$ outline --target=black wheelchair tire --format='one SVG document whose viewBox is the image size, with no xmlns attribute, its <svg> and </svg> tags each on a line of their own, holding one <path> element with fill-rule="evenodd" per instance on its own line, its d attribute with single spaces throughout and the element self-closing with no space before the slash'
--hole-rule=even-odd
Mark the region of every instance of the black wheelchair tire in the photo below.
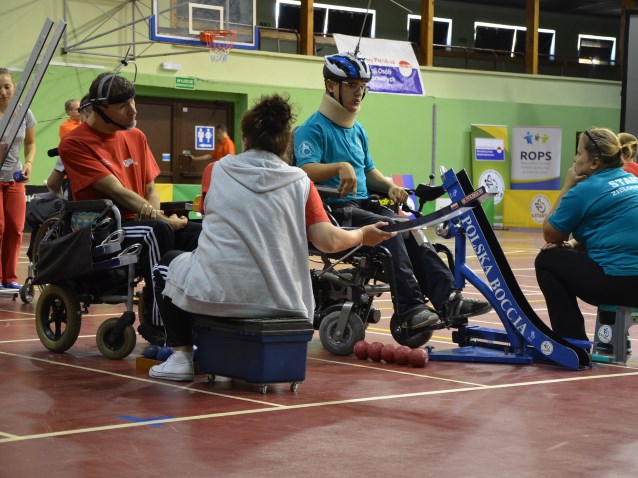
<svg viewBox="0 0 638 478">
<path fill-rule="evenodd" d="M 352 354 L 356 343 L 365 338 L 365 330 L 363 322 L 357 314 L 352 313 L 349 315 L 342 339 L 337 341 L 334 337 L 334 333 L 340 316 L 341 311 L 336 311 L 330 313 L 323 318 L 319 329 L 322 345 L 330 352 L 335 355 L 339 355 L 343 356 Z"/>
<path fill-rule="evenodd" d="M 414 335 L 408 336 L 407 332 L 402 327 L 395 315 L 393 313 L 390 323 L 390 331 L 395 341 L 401 345 L 405 345 L 411 348 L 417 348 L 422 346 L 430 340 L 433 334 L 433 331 L 426 331 L 421 333 L 417 333 Z"/>
<path fill-rule="evenodd" d="M 24 283 L 19 290 L 19 296 L 23 303 L 27 304 L 32 302 L 34 300 L 35 292 L 35 288 L 32 282 L 32 278 L 27 278 Z"/>
<path fill-rule="evenodd" d="M 41 293 L 37 302 L 35 314 L 37 334 L 41 342 L 48 350 L 58 353 L 63 353 L 74 345 L 79 335 L 81 327 L 81 311 L 79 298 L 75 292 L 67 288 L 55 285 L 48 285 Z"/>
<path fill-rule="evenodd" d="M 119 360 L 128 356 L 134 350 L 136 343 L 136 333 L 133 327 L 129 325 L 124 328 L 121 335 L 114 340 L 109 337 L 110 333 L 115 327 L 119 319 L 117 318 L 110 318 L 103 322 L 98 329 L 96 336 L 96 340 L 97 346 L 101 353 L 106 357 L 113 360 Z"/>
</svg>

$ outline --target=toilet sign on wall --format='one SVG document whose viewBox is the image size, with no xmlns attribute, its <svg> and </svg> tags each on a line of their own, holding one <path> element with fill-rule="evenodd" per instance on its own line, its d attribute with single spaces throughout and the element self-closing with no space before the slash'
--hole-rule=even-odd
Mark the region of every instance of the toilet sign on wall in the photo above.
<svg viewBox="0 0 638 478">
<path fill-rule="evenodd" d="M 214 133 L 215 128 L 212 126 L 195 126 L 195 149 L 200 150 L 214 150 Z"/>
</svg>

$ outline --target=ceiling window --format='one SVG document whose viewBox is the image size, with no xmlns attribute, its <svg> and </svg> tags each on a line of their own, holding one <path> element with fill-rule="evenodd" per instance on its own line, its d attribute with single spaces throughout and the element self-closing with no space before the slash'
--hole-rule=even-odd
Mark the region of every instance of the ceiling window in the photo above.
<svg viewBox="0 0 638 478">
<path fill-rule="evenodd" d="M 613 37 L 605 37 L 590 35 L 579 34 L 578 39 L 578 53 L 579 63 L 600 64 L 604 64 L 608 65 L 615 63 L 616 45 L 616 39 Z"/>
<path fill-rule="evenodd" d="M 526 27 L 510 25 L 505 25 L 479 22 L 475 22 L 475 47 L 485 49 L 497 50 L 505 52 L 510 52 L 510 56 L 514 56 L 515 53 L 522 54 L 526 51 Z M 543 55 L 552 58 L 555 51 L 555 40 L 556 34 L 555 30 L 543 29 L 538 28 L 539 55 Z"/>
<path fill-rule="evenodd" d="M 369 10 L 366 16 L 366 9 L 326 4 L 314 3 L 313 7 L 314 17 L 314 33 L 331 34 L 335 33 L 356 36 L 360 36 L 363 26 L 363 36 L 375 38 L 376 10 Z M 276 0 L 276 27 L 281 28 L 299 30 L 300 20 L 300 0 Z"/>
<path fill-rule="evenodd" d="M 451 46 L 452 19 L 433 17 L 433 42 L 435 46 Z M 407 36 L 410 42 L 418 44 L 420 40 L 421 16 L 409 14 L 407 26 L 408 31 Z"/>
</svg>

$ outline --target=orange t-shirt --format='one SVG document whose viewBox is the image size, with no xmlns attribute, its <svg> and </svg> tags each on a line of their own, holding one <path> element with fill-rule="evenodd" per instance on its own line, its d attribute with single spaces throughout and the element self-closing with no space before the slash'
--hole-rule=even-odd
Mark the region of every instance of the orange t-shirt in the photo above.
<svg viewBox="0 0 638 478">
<path fill-rule="evenodd" d="M 77 121 L 72 119 L 73 118 L 69 118 L 59 126 L 59 135 L 61 139 L 64 135 L 78 127 L 80 125 L 80 121 L 78 119 Z"/>
<path fill-rule="evenodd" d="M 59 146 L 59 154 L 70 181 L 73 200 L 104 199 L 104 194 L 93 188 L 93 183 L 102 178 L 112 174 L 121 182 L 124 187 L 134 192 L 142 197 L 146 197 L 146 186 L 155 180 L 160 170 L 147 143 L 144 133 L 138 129 L 124 130 L 108 135 L 93 129 L 86 122 L 63 137 Z M 130 211 L 122 211 L 122 217 L 129 219 L 135 214 Z"/>
<path fill-rule="evenodd" d="M 631 161 L 633 162 L 626 162 L 623 166 L 623 170 L 632 174 L 636 176 L 638 176 L 638 163 Z"/>
<path fill-rule="evenodd" d="M 211 158 L 215 161 L 219 160 L 227 155 L 235 155 L 235 146 L 233 142 L 229 136 L 227 136 L 217 144 L 215 148 L 211 153 Z"/>
</svg>

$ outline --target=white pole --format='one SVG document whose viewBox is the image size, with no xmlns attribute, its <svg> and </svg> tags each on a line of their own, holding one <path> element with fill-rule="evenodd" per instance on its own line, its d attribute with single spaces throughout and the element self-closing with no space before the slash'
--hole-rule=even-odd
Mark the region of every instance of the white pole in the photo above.
<svg viewBox="0 0 638 478">
<path fill-rule="evenodd" d="M 436 137 L 437 115 L 437 104 L 433 102 L 432 119 L 432 145 L 431 174 L 433 178 L 436 177 Z M 434 179 L 432 179 L 430 184 L 434 184 Z"/>
</svg>

